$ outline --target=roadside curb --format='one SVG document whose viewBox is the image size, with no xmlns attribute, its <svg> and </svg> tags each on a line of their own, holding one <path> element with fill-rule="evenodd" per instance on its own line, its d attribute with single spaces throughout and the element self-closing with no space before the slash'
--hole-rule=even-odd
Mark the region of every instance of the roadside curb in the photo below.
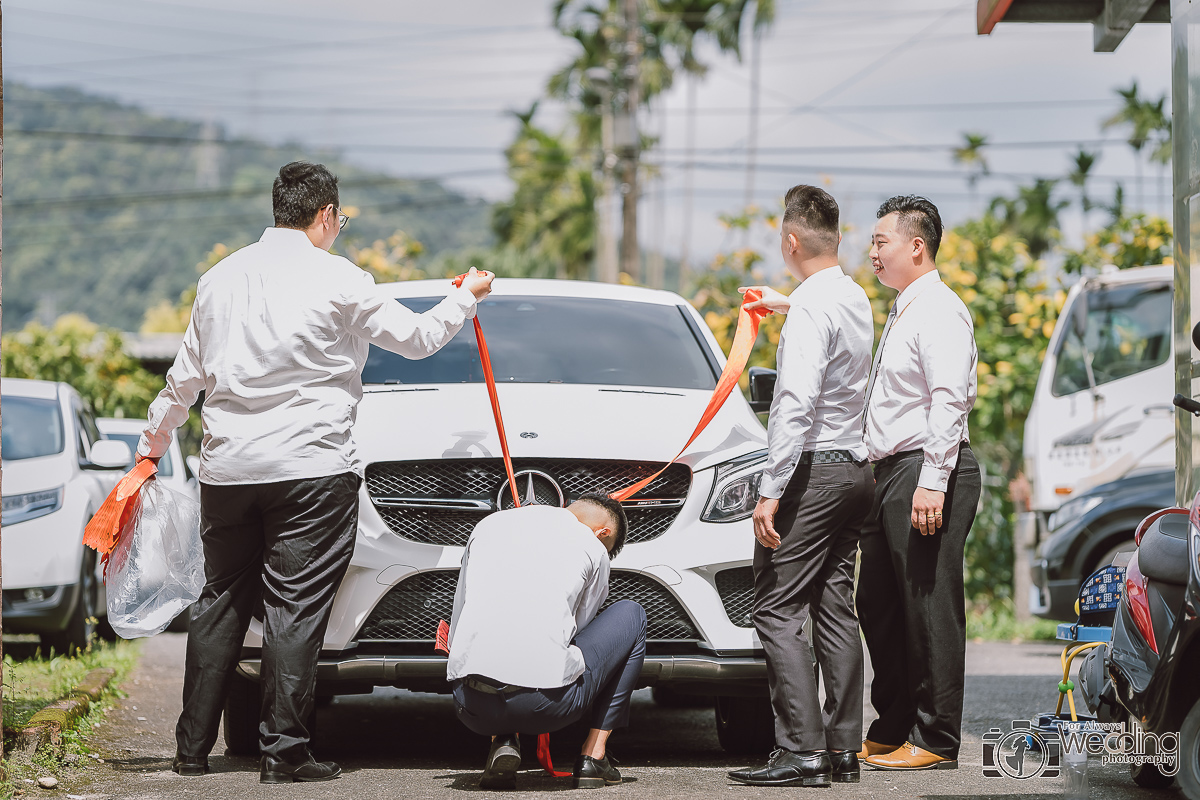
<svg viewBox="0 0 1200 800">
<path fill-rule="evenodd" d="M 90 671 L 72 691 L 68 697 L 48 705 L 33 716 L 18 734 L 15 750 L 30 757 L 37 751 L 47 747 L 57 750 L 62 745 L 62 731 L 71 729 L 77 721 L 88 713 L 92 702 L 98 700 L 115 676 L 115 670 L 111 668 L 98 668 Z"/>
</svg>

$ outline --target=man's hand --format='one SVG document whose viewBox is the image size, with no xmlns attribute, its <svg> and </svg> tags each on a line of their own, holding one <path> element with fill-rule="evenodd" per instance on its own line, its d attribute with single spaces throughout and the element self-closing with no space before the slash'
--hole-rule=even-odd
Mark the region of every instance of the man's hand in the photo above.
<svg viewBox="0 0 1200 800">
<path fill-rule="evenodd" d="M 148 460 L 152 462 L 155 466 L 157 468 L 161 457 L 148 457 L 137 453 L 135 456 L 135 465 L 143 461 Z"/>
<path fill-rule="evenodd" d="M 743 294 L 752 289 L 758 290 L 761 294 L 761 299 L 745 305 L 746 310 L 754 310 L 762 307 L 774 313 L 786 314 L 790 309 L 790 298 L 767 286 L 754 286 L 752 287 L 739 287 L 738 291 Z"/>
<path fill-rule="evenodd" d="M 481 272 L 472 266 L 460 285 L 473 293 L 477 301 L 484 299 L 491 292 L 491 285 L 495 275 L 486 271 Z"/>
<path fill-rule="evenodd" d="M 918 487 L 914 493 L 912 510 L 911 514 L 912 526 L 920 531 L 922 535 L 933 535 L 942 526 L 943 520 L 942 513 L 945 493 Z"/>
<path fill-rule="evenodd" d="M 781 540 L 774 527 L 774 518 L 779 506 L 779 499 L 760 497 L 753 514 L 753 521 L 755 537 L 762 545 L 770 549 L 775 549 L 780 545 Z"/>
</svg>

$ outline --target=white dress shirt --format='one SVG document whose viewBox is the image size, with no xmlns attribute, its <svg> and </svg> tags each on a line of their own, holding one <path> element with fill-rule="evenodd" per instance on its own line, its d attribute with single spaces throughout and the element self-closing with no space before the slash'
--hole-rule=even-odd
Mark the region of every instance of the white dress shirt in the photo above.
<svg viewBox="0 0 1200 800">
<path fill-rule="evenodd" d="M 874 334 L 871 305 L 864 291 L 838 265 L 814 273 L 790 294 L 791 305 L 781 332 L 777 358 L 778 376 L 768 422 L 768 462 L 761 479 L 759 493 L 764 499 L 781 497 L 804 451 L 847 450 L 859 461 L 867 458 L 861 425 L 865 391 L 869 375 Z"/>
<path fill-rule="evenodd" d="M 941 279 L 936 269 L 915 280 L 899 294 L 881 338 L 870 383 L 865 421 L 865 437 L 872 461 L 909 450 L 923 450 L 925 455 L 918 486 L 944 492 L 957 462 L 960 444 L 969 440 L 968 417 L 977 396 L 977 356 L 972 319 L 966 305 Z"/>
<path fill-rule="evenodd" d="M 546 689 L 570 685 L 585 672 L 583 653 L 570 641 L 593 620 L 609 593 L 610 556 L 594 532 L 564 508 L 529 505 L 490 514 L 477 524 L 465 548 L 455 596 L 449 641 L 448 681 L 475 674 L 508 685 Z"/>
<path fill-rule="evenodd" d="M 410 358 L 423 358 L 439 350 L 475 312 L 475 297 L 468 289 L 451 289 L 446 299 L 425 314 L 416 314 L 376 287 L 371 276 L 351 262 L 314 246 L 303 231 L 269 227 L 259 241 L 226 257 L 200 278 L 190 321 L 180 351 L 166 377 L 166 386 L 149 407 L 149 421 L 137 448 L 142 456 L 158 457 L 167 451 L 172 431 L 186 420 L 190 407 L 204 390 L 200 481 L 211 484 L 248 484 L 323 477 L 361 469 L 352 435 L 357 405 L 362 396 L 361 372 L 371 343 Z"/>
</svg>

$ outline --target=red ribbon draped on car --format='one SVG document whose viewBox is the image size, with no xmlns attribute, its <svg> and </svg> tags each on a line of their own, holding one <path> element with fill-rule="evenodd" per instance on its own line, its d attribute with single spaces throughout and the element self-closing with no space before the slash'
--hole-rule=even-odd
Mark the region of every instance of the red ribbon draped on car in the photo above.
<svg viewBox="0 0 1200 800">
<path fill-rule="evenodd" d="M 714 418 L 738 382 L 745 368 L 757 336 L 761 319 L 774 312 L 764 308 L 747 310 L 746 305 L 761 299 L 761 293 L 756 290 L 747 290 L 744 295 L 732 346 L 725 366 L 707 406 L 692 434 L 676 456 L 656 473 L 610 495 L 613 499 L 624 501 L 647 486 L 680 458 Z M 474 326 L 481 363 L 500 442 L 503 459 L 515 507 L 520 507 L 510 452 L 508 446 L 496 386 L 489 355 L 479 318 L 476 313 Z M 538 735 L 537 748 L 538 760 L 547 774 L 556 777 L 569 777 L 573 773 L 556 771 L 553 766 L 549 745 L 549 733 Z M 434 649 L 449 655 L 449 624 L 444 620 L 440 620 Z M 467 274 L 454 277 L 454 285 L 460 287 Z"/>
</svg>

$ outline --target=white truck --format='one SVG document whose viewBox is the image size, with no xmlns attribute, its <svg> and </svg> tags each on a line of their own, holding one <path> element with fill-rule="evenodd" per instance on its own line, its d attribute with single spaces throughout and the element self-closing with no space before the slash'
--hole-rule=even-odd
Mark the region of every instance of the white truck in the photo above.
<svg viewBox="0 0 1200 800">
<path fill-rule="evenodd" d="M 1081 580 L 1119 549 L 1131 549 L 1140 506 L 1154 501 L 1149 486 L 1171 481 L 1175 462 L 1175 411 L 1171 404 L 1175 378 L 1172 350 L 1173 267 L 1167 265 L 1118 270 L 1110 268 L 1096 276 L 1083 278 L 1072 287 L 1051 338 L 1040 373 L 1024 436 L 1024 471 L 1031 485 L 1030 510 L 1019 515 L 1017 530 L 1016 598 L 1021 598 L 1023 578 L 1028 575 L 1029 610 L 1034 614 L 1060 618 L 1072 605 Z M 1126 482 L 1132 491 L 1119 491 Z"/>
</svg>

